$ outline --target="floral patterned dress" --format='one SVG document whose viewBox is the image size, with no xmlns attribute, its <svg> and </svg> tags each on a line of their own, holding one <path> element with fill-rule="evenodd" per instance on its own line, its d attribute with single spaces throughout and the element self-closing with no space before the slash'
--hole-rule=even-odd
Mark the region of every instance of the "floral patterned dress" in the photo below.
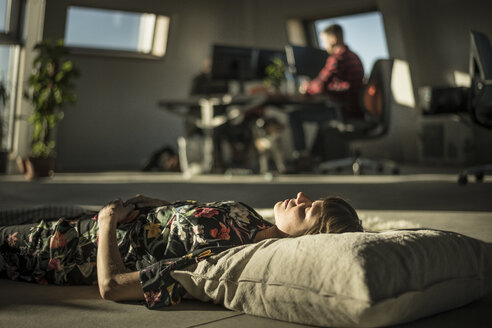
<svg viewBox="0 0 492 328">
<path fill-rule="evenodd" d="M 182 269 L 210 256 L 235 246 L 252 243 L 257 232 L 272 225 L 246 204 L 233 201 L 225 201 L 201 204 L 193 201 L 171 203 L 162 207 L 141 209 L 137 217 L 130 222 L 119 224 L 116 231 L 119 250 L 125 265 L 129 270 L 140 271 L 140 279 L 147 307 L 152 308 L 177 304 L 186 293 L 183 287 L 170 276 L 172 270 Z M 23 225 L 0 227 L 0 277 L 45 284 L 97 284 L 97 271 L 96 264 L 98 237 L 97 211 L 72 218 L 61 218 L 56 221 L 41 220 L 41 222 Z"/>
</svg>

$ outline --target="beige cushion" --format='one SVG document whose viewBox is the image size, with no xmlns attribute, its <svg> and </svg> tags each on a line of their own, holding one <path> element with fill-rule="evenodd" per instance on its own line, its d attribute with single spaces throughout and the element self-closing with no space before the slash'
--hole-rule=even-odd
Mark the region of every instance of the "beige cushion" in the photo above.
<svg viewBox="0 0 492 328">
<path fill-rule="evenodd" d="M 487 287 L 491 288 L 492 264 L 492 245 L 460 234 L 433 230 L 408 230 L 377 233 L 354 233 L 317 235 L 294 238 L 265 240 L 260 243 L 236 247 L 201 262 L 183 271 L 172 271 L 172 276 L 182 284 L 192 296 L 203 301 L 211 301 L 222 304 L 227 308 L 255 315 L 298 323 L 323 326 L 376 326 L 398 324 L 464 305 L 483 295 Z"/>
</svg>

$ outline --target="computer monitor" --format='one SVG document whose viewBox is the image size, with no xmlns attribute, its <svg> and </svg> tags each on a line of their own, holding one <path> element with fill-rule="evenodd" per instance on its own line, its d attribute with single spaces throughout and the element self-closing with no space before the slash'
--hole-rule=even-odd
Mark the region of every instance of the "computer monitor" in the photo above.
<svg viewBox="0 0 492 328">
<path fill-rule="evenodd" d="M 324 66 L 328 57 L 327 52 L 323 50 L 311 47 L 304 47 L 300 46 L 286 45 L 285 50 L 286 54 L 290 72 L 295 76 L 306 76 L 312 79 L 316 77 Z"/>
<path fill-rule="evenodd" d="M 217 45 L 213 45 L 212 63 L 212 67 L 211 71 L 212 79 L 221 80 L 235 80 L 242 81 L 254 79 L 254 57 L 252 48 Z"/>
<path fill-rule="evenodd" d="M 481 125 L 488 127 L 492 126 L 492 47 L 488 38 L 485 34 L 471 30 L 470 37 L 470 53 L 469 70 L 471 81 L 471 85 L 469 97 L 469 110 L 475 122 Z"/>
</svg>

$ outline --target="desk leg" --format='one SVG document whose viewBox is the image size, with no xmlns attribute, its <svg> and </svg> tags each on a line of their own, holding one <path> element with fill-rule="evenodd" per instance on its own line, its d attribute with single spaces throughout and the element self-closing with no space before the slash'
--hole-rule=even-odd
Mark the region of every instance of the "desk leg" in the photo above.
<svg viewBox="0 0 492 328">
<path fill-rule="evenodd" d="M 190 169 L 188 160 L 187 155 L 187 141 L 185 137 L 179 137 L 178 140 L 178 152 L 181 171 L 186 175 L 190 175 Z"/>
<path fill-rule="evenodd" d="M 203 169 L 203 173 L 211 173 L 214 165 L 214 148 L 213 133 L 213 129 L 207 129 L 205 130 L 204 131 L 204 143 L 203 154 L 204 154 L 202 167 Z"/>
<path fill-rule="evenodd" d="M 218 99 L 211 98 L 213 99 L 200 99 L 201 113 L 201 122 L 202 128 L 204 132 L 204 141 L 202 169 L 202 173 L 211 173 L 214 165 L 214 149 L 213 132 L 214 126 L 213 122 L 214 114 L 214 106 L 218 104 Z"/>
</svg>

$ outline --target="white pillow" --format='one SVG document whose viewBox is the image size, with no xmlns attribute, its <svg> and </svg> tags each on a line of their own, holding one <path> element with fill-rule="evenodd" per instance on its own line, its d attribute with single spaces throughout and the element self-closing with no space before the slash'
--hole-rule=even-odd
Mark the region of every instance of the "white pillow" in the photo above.
<svg viewBox="0 0 492 328">
<path fill-rule="evenodd" d="M 260 243 L 236 247 L 205 260 L 183 271 L 175 271 L 170 274 L 182 284 L 191 295 L 198 299 L 223 304 L 226 308 L 260 316 L 304 324 L 323 326 L 377 326 L 398 324 L 464 305 L 482 296 L 492 284 L 492 245 L 457 233 L 433 230 L 407 230 L 378 233 L 354 233 L 313 235 L 294 238 L 264 240 Z"/>
</svg>

